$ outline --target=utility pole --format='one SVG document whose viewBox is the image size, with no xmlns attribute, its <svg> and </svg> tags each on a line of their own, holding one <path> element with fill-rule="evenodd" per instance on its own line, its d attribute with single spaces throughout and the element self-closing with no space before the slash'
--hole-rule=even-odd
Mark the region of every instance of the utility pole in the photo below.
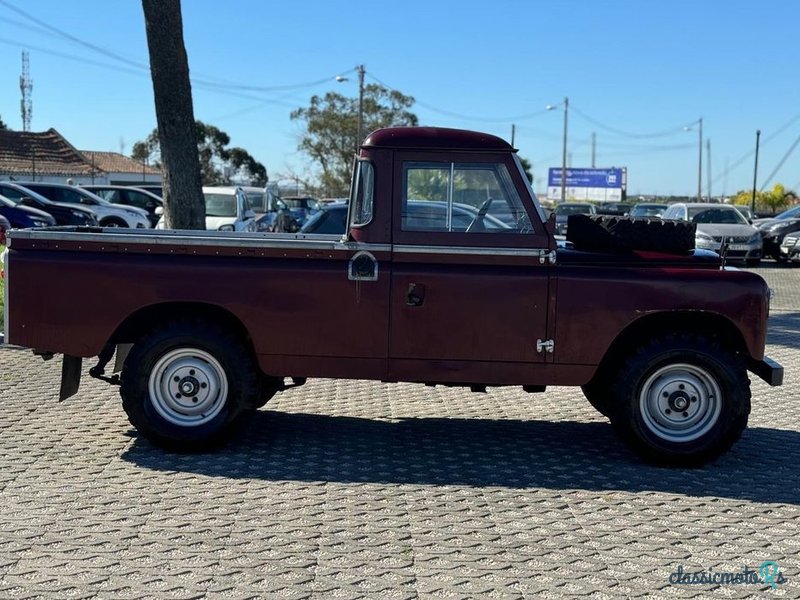
<svg viewBox="0 0 800 600">
<path fill-rule="evenodd" d="M 707 143 L 706 148 L 707 177 L 707 193 L 709 201 L 711 201 L 712 195 L 712 184 L 711 177 L 712 173 L 711 160 L 711 145 L 710 138 L 707 138 L 706 143 Z"/>
<path fill-rule="evenodd" d="M 759 150 L 760 134 L 760 130 L 756 130 L 756 135 L 755 159 L 754 170 L 754 174 L 752 195 L 751 202 L 751 211 L 755 214 L 756 193 L 757 179 L 758 160 Z"/>
<path fill-rule="evenodd" d="M 702 160 L 703 150 L 702 146 L 703 136 L 703 120 L 701 117 L 699 120 L 699 146 L 698 169 L 697 201 L 702 203 Z"/>
<path fill-rule="evenodd" d="M 562 159 L 561 188 L 561 202 L 565 202 L 566 197 L 567 161 L 567 146 L 568 124 L 568 110 L 569 104 L 568 97 L 564 97 L 564 119 L 563 136 Z"/>
<path fill-rule="evenodd" d="M 363 64 L 357 67 L 357 69 L 359 80 L 359 97 L 358 120 L 358 125 L 356 149 L 356 155 L 358 151 L 363 140 L 363 106 L 364 86 L 365 68 Z"/>
<path fill-rule="evenodd" d="M 592 134 L 591 158 L 591 167 L 594 168 L 596 167 L 596 134 L 594 131 Z"/>
<path fill-rule="evenodd" d="M 515 124 L 512 124 L 511 131 L 511 145 L 513 148 L 515 141 Z"/>
<path fill-rule="evenodd" d="M 27 50 L 22 50 L 22 72 L 20 77 L 21 103 L 20 103 L 23 128 L 23 132 L 29 132 L 31 128 L 32 108 L 32 93 L 33 83 L 30 77 L 29 54 Z"/>
</svg>

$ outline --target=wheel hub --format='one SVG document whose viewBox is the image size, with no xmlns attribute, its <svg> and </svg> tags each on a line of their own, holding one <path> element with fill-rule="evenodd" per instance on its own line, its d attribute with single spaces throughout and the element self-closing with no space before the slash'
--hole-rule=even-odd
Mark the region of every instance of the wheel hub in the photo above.
<svg viewBox="0 0 800 600">
<path fill-rule="evenodd" d="M 221 364 L 211 355 L 205 351 L 193 348 L 180 348 L 166 353 L 156 362 L 150 375 L 148 387 L 152 405 L 161 416 L 173 424 L 183 426 L 197 426 L 206 423 L 215 417 L 224 407 L 228 392 L 227 376 Z"/>
<path fill-rule="evenodd" d="M 719 386 L 713 375 L 704 369 L 691 364 L 672 364 L 660 368 L 649 377 L 642 386 L 639 398 L 642 418 L 648 429 L 659 437 L 672 442 L 686 442 L 691 441 L 705 434 L 716 422 L 721 411 L 721 394 Z"/>
</svg>

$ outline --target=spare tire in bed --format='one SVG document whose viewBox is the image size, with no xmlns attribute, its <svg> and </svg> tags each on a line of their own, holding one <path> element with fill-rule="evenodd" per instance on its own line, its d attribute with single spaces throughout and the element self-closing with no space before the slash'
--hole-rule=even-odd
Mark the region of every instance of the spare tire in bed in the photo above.
<svg viewBox="0 0 800 600">
<path fill-rule="evenodd" d="M 568 219 L 567 234 L 566 239 L 573 244 L 576 249 L 591 251 L 631 252 L 636 250 L 678 254 L 686 254 L 695 248 L 695 237 L 696 225 L 690 222 L 657 219 L 608 216 L 570 215 Z"/>
</svg>

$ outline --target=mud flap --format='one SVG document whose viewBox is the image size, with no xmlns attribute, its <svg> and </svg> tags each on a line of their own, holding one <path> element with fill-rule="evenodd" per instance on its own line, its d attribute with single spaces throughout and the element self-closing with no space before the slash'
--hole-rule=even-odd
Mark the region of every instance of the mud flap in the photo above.
<svg viewBox="0 0 800 600">
<path fill-rule="evenodd" d="M 59 397 L 59 401 L 62 401 L 73 396 L 78 392 L 80 383 L 82 364 L 82 358 L 68 355 L 64 355 L 62 365 L 62 373 Z"/>
</svg>

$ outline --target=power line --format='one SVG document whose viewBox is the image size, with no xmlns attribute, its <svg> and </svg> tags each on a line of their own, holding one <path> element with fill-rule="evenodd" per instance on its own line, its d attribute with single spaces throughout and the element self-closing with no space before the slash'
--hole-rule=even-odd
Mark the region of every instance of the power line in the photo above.
<svg viewBox="0 0 800 600">
<path fill-rule="evenodd" d="M 760 145 L 762 147 L 788 129 L 793 124 L 800 119 L 800 113 L 791 118 L 774 132 L 763 140 Z M 724 172 L 714 178 L 713 182 L 715 183 L 720 179 L 727 176 L 727 175 L 755 153 L 755 149 L 751 149 L 736 160 L 733 164 L 726 168 Z"/>
<path fill-rule="evenodd" d="M 800 143 L 800 136 L 799 136 L 790 147 L 781 159 L 778 164 L 775 168 L 766 179 L 762 185 L 759 191 L 764 191 L 767 186 L 773 178 L 782 167 L 786 161 L 795 149 Z"/>
<path fill-rule="evenodd" d="M 647 133 L 636 133 L 623 130 L 617 128 L 603 123 L 593 118 L 577 108 L 571 102 L 570 107 L 571 111 L 575 113 L 582 118 L 592 124 L 611 133 L 624 137 L 635 138 L 647 138 L 664 137 L 677 134 L 685 131 L 685 127 L 696 124 L 696 119 L 690 122 L 680 126 L 671 128 L 657 132 Z"/>
<path fill-rule="evenodd" d="M 447 116 L 470 121 L 479 121 L 488 122 L 505 123 L 534 118 L 549 112 L 549 110 L 545 108 L 539 111 L 525 114 L 503 117 L 481 117 L 466 115 L 442 109 L 421 101 L 415 98 L 415 103 L 434 112 Z M 383 82 L 370 72 L 367 72 L 370 78 L 390 91 L 401 93 L 399 90 Z"/>
</svg>

